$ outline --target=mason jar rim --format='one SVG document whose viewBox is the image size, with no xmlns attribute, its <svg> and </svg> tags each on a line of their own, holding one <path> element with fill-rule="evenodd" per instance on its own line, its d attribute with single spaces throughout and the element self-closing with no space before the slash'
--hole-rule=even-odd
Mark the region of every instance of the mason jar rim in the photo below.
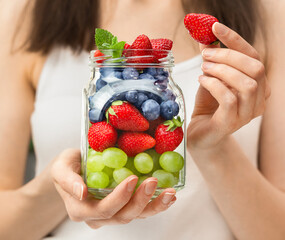
<svg viewBox="0 0 285 240">
<path fill-rule="evenodd" d="M 89 63 L 90 67 L 130 67 L 163 67 L 170 68 L 174 66 L 174 58 L 171 50 L 144 49 L 124 49 L 120 50 L 114 49 L 108 49 L 104 50 L 100 50 L 104 53 L 104 56 L 93 57 L 96 50 L 91 50 L 89 58 Z M 113 53 L 120 53 L 121 57 L 113 57 Z M 153 62 L 150 61 L 153 59 L 157 60 Z M 140 53 L 144 55 L 136 55 Z M 159 56 L 159 58 L 156 57 Z"/>
</svg>

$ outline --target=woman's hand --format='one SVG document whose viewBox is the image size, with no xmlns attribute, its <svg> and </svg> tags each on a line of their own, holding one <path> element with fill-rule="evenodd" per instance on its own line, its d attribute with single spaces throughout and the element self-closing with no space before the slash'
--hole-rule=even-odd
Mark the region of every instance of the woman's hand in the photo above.
<svg viewBox="0 0 285 240">
<path fill-rule="evenodd" d="M 87 187 L 80 175 L 81 163 L 80 151 L 71 149 L 63 152 L 55 162 L 52 168 L 52 174 L 56 188 L 63 200 L 65 204 L 67 212 L 71 220 L 76 221 L 85 221 L 91 228 L 96 229 L 104 225 L 125 224 L 137 218 L 145 218 L 156 214 L 165 210 L 175 202 L 176 198 L 174 189 L 167 189 L 159 196 L 154 200 L 150 202 L 150 200 L 155 191 L 157 184 L 157 178 L 150 178 L 144 181 L 139 187 L 133 195 L 138 179 L 138 177 L 134 175 L 129 177 L 116 187 L 112 193 L 102 200 L 98 200 L 88 193 Z"/>
<path fill-rule="evenodd" d="M 267 82 L 264 65 L 261 63 L 260 58 L 256 50 L 240 36 L 237 33 L 220 23 L 213 24 L 213 31 L 216 36 L 228 49 L 214 48 L 205 48 L 205 46 L 201 46 L 202 54 L 204 61 L 202 68 L 204 75 L 199 77 L 200 87 L 197 94 L 193 115 L 188 130 L 188 146 L 191 150 L 211 148 L 217 145 L 238 129 L 250 122 L 254 118 L 263 114 L 265 107 L 265 103 L 270 94 L 270 90 Z"/>
</svg>

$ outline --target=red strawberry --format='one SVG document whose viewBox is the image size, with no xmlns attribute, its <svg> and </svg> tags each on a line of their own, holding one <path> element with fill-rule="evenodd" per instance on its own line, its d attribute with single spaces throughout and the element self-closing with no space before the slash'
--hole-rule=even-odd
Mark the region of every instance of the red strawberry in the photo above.
<svg viewBox="0 0 285 240">
<path fill-rule="evenodd" d="M 154 147 L 156 142 L 154 138 L 153 138 L 149 135 L 145 133 L 137 132 L 125 132 L 119 137 L 118 141 L 118 145 L 129 157 L 133 157 L 139 153 L 143 152 L 146 150 Z"/>
<path fill-rule="evenodd" d="M 155 57 L 152 56 L 148 57 L 144 57 L 140 58 L 138 57 L 136 56 L 145 56 L 152 55 L 152 50 L 151 52 L 152 46 L 150 40 L 146 35 L 142 34 L 143 35 L 139 35 L 132 44 L 130 48 L 130 49 L 134 49 L 127 54 L 126 57 L 137 57 L 133 59 L 128 59 L 128 63 L 151 63 L 155 61 Z"/>
<path fill-rule="evenodd" d="M 95 58 L 100 57 L 105 55 L 99 50 L 96 50 L 94 53 L 94 56 Z M 97 63 L 101 63 L 105 60 L 96 60 Z"/>
<path fill-rule="evenodd" d="M 153 49 L 158 50 L 168 50 L 168 51 L 172 49 L 173 41 L 172 41 L 168 39 L 152 39 L 151 41 L 152 47 Z M 167 57 L 167 53 L 166 53 L 162 51 L 154 51 L 154 54 L 158 60 L 159 59 L 162 58 Z"/>
<path fill-rule="evenodd" d="M 124 48 L 124 49 L 128 49 L 131 48 L 131 45 L 127 43 L 125 43 Z"/>
<path fill-rule="evenodd" d="M 158 118 L 158 119 L 151 121 L 149 121 L 149 128 L 146 133 L 154 137 L 155 135 L 155 131 L 157 127 L 165 121 L 166 120 L 161 117 Z"/>
<path fill-rule="evenodd" d="M 100 122 L 93 124 L 89 129 L 88 136 L 88 140 L 90 147 L 96 151 L 101 152 L 107 148 L 115 146 L 117 139 L 117 133 L 114 127 L 109 124 L 105 122 Z"/>
<path fill-rule="evenodd" d="M 107 111 L 106 114 L 107 121 L 117 129 L 123 130 L 126 131 L 144 131 L 148 130 L 149 126 L 149 123 L 139 111 L 139 110 L 134 107 L 134 106 L 127 102 L 119 101 L 115 101 Z"/>
<path fill-rule="evenodd" d="M 183 139 L 183 132 L 182 127 L 181 127 L 183 123 L 181 121 L 179 117 L 177 119 L 169 120 L 158 126 L 156 130 L 155 135 L 156 144 L 155 149 L 157 153 L 161 154 L 167 151 L 173 151 L 179 146 Z"/>
<path fill-rule="evenodd" d="M 218 19 L 210 15 L 205 14 L 201 14 L 191 13 L 192 14 L 187 14 L 184 19 L 184 24 L 185 26 L 188 30 L 191 36 L 197 41 L 205 45 L 215 44 L 217 43 L 217 39 L 215 35 L 213 34 L 212 29 L 212 25 L 216 22 L 218 22 Z"/>
<path fill-rule="evenodd" d="M 139 35 L 135 40 L 131 46 L 131 49 L 152 49 L 152 46 L 150 40 L 146 35 L 142 34 L 143 35 Z"/>
</svg>

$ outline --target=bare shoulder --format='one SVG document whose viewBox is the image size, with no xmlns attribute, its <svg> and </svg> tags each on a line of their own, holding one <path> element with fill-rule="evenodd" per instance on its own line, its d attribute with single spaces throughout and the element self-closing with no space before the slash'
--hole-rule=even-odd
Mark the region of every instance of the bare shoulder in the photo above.
<svg viewBox="0 0 285 240">
<path fill-rule="evenodd" d="M 8 70 L 17 66 L 16 70 L 23 76 L 28 76 L 29 81 L 32 81 L 33 86 L 35 81 L 33 78 L 39 74 L 35 72 L 34 69 L 40 69 L 37 65 L 44 63 L 44 58 L 40 54 L 27 52 L 23 47 L 24 44 L 30 32 L 31 27 L 32 17 L 33 1 L 27 0 L 0 0 L 0 54 L 1 52 L 0 61 L 0 68 Z M 17 64 L 21 62 L 20 66 Z M 23 78 L 20 80 L 24 80 Z"/>
<path fill-rule="evenodd" d="M 268 50 L 268 56 L 270 63 L 278 59 L 276 58 L 282 58 L 284 63 L 284 57 L 285 47 L 284 43 L 285 35 L 285 20 L 284 16 L 285 10 L 285 0 L 261 0 L 263 7 L 264 13 L 262 16 L 266 34 L 266 42 Z"/>
</svg>

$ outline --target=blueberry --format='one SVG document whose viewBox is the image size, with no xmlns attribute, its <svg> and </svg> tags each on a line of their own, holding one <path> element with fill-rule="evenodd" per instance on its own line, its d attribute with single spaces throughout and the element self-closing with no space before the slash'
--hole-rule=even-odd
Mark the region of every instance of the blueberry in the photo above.
<svg viewBox="0 0 285 240">
<path fill-rule="evenodd" d="M 122 73 L 123 79 L 126 80 L 134 80 L 138 79 L 139 75 L 139 72 L 134 68 L 128 67 L 127 69 L 126 67 Z"/>
<path fill-rule="evenodd" d="M 115 68 L 107 67 L 103 67 L 105 68 L 100 68 L 100 70 L 99 71 L 102 77 L 106 77 L 115 70 L 113 69 Z"/>
<path fill-rule="evenodd" d="M 101 79 L 102 78 L 107 82 L 112 82 L 112 78 L 121 79 L 122 79 L 122 73 L 121 69 L 117 68 L 101 68 L 100 71 L 101 75 Z M 109 80 L 107 79 L 110 78 Z"/>
<path fill-rule="evenodd" d="M 97 92 L 102 88 L 108 84 L 103 80 L 101 79 L 103 78 L 99 78 L 96 82 L 96 92 Z"/>
<path fill-rule="evenodd" d="M 162 90 L 163 90 L 167 89 L 168 83 L 168 81 L 166 80 L 156 80 L 154 84 L 159 88 Z"/>
<path fill-rule="evenodd" d="M 96 109 L 91 109 L 89 112 L 89 118 L 90 122 L 95 123 L 100 121 L 100 119 L 98 119 L 98 110 Z"/>
<path fill-rule="evenodd" d="M 156 76 L 157 74 L 157 69 L 155 68 L 146 68 L 144 71 L 144 73 L 149 74 L 153 76 Z"/>
<path fill-rule="evenodd" d="M 144 79 L 155 80 L 155 79 L 152 75 L 147 73 L 142 73 L 144 74 L 140 74 L 139 79 Z"/>
<path fill-rule="evenodd" d="M 131 103 L 136 103 L 138 100 L 138 92 L 134 90 L 135 91 L 128 91 L 125 95 L 126 100 Z"/>
<path fill-rule="evenodd" d="M 179 107 L 177 103 L 175 101 L 169 100 L 161 103 L 160 108 L 160 112 L 161 116 L 167 120 L 169 120 L 173 119 L 173 117 L 177 115 L 179 111 Z"/>
<path fill-rule="evenodd" d="M 149 92 L 146 93 L 146 94 L 150 100 L 151 99 L 152 99 L 159 103 L 161 103 L 162 100 L 161 97 L 153 93 Z"/>
<path fill-rule="evenodd" d="M 160 115 L 160 106 L 155 100 L 149 99 L 144 102 L 141 107 L 143 114 L 146 119 L 151 120 L 149 121 L 156 120 Z"/>
<path fill-rule="evenodd" d="M 164 100 L 171 100 L 175 101 L 176 100 L 176 96 L 174 94 L 170 89 L 167 89 L 163 91 L 162 94 Z"/>
<path fill-rule="evenodd" d="M 169 73 L 165 70 L 162 68 L 157 68 L 157 75 L 164 75 L 165 77 L 169 77 Z"/>
<path fill-rule="evenodd" d="M 154 77 L 156 78 L 154 79 L 162 81 L 167 80 L 168 82 L 168 77 L 167 77 L 164 75 L 158 75 Z"/>
<path fill-rule="evenodd" d="M 142 93 L 138 93 L 138 99 L 136 103 L 135 104 L 136 107 L 139 108 L 140 108 L 144 101 L 145 102 L 147 99 L 148 101 L 148 98 L 146 94 Z"/>
</svg>

